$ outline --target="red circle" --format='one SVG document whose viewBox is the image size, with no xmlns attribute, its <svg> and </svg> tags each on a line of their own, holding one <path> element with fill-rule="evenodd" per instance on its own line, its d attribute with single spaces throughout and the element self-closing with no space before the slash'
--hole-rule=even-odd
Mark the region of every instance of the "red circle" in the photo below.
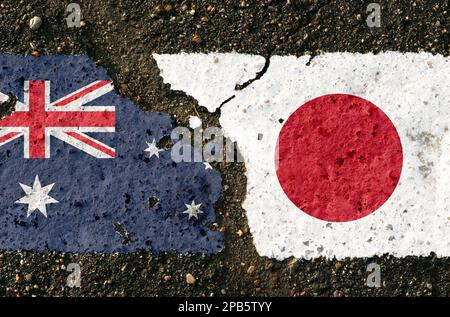
<svg viewBox="0 0 450 317">
<path fill-rule="evenodd" d="M 304 212 L 319 219 L 332 222 L 342 222 L 355 220 L 367 216 L 379 208 L 392 194 L 400 178 L 403 158 L 401 142 L 395 127 L 388 117 L 377 106 L 366 100 L 356 96 L 341 94 L 331 94 L 319 97 L 307 102 L 295 111 L 284 124 L 279 135 L 277 145 L 276 170 L 279 181 L 285 193 L 292 202 Z"/>
</svg>

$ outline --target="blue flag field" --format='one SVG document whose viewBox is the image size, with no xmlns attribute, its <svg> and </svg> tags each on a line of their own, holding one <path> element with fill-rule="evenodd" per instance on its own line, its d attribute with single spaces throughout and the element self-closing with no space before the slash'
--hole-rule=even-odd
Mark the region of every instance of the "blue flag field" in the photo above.
<svg viewBox="0 0 450 317">
<path fill-rule="evenodd" d="M 214 205 L 222 191 L 220 173 L 200 163 L 176 163 L 171 160 L 170 149 L 159 148 L 158 143 L 164 136 L 170 136 L 173 120 L 168 114 L 142 111 L 131 101 L 117 95 L 107 72 L 85 56 L 56 56 L 26 57 L 11 55 L 0 55 L 0 102 L 15 102 L 15 111 L 0 119 L 0 250 L 31 250 L 41 252 L 55 251 L 81 253 L 131 252 L 144 249 L 154 252 L 191 252 L 214 253 L 223 249 L 223 234 L 210 229 L 215 220 Z"/>
</svg>

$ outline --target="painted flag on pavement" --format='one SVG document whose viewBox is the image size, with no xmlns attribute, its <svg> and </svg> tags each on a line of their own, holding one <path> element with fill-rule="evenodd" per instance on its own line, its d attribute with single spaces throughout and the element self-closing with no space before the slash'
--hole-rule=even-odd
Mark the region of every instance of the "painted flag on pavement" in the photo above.
<svg viewBox="0 0 450 317">
<path fill-rule="evenodd" d="M 192 96 L 211 111 L 221 106 L 220 123 L 226 135 L 236 142 L 245 160 L 247 172 L 247 192 L 244 204 L 255 245 L 260 255 L 283 259 L 288 257 L 311 258 L 323 256 L 328 258 L 363 257 L 388 253 L 395 256 L 428 255 L 433 252 L 439 256 L 450 256 L 450 88 L 449 84 L 450 58 L 424 53 L 385 52 L 379 54 L 323 53 L 317 57 L 272 56 L 266 73 L 242 90 L 235 89 L 240 73 L 257 73 L 265 62 L 261 56 L 230 54 L 194 54 L 154 55 L 164 80 L 175 90 L 181 90 Z"/>
<path fill-rule="evenodd" d="M 221 179 L 219 173 L 201 163 L 174 163 L 170 157 L 170 151 L 158 147 L 158 142 L 165 136 L 171 136 L 172 118 L 165 113 L 143 112 L 129 100 L 120 97 L 114 92 L 112 82 L 104 70 L 84 56 L 57 56 L 25 57 L 13 55 L 0 55 L 0 105 L 7 114 L 0 121 L 0 250 L 64 251 L 69 252 L 129 252 L 140 250 L 214 253 L 223 248 L 222 234 L 209 228 L 215 220 L 213 205 L 221 193 Z M 5 109 L 12 105 L 15 109 Z"/>
</svg>

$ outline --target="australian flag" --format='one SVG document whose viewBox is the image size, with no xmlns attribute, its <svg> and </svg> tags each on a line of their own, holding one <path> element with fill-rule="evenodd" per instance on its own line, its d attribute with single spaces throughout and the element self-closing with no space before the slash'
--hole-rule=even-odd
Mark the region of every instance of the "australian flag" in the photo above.
<svg viewBox="0 0 450 317">
<path fill-rule="evenodd" d="M 223 249 L 223 235 L 214 229 L 215 216 L 213 206 L 221 192 L 221 175 L 207 164 L 172 161 L 170 151 L 158 145 L 162 138 L 169 137 L 172 129 L 172 119 L 168 114 L 142 111 L 133 102 L 117 95 L 106 71 L 84 56 L 55 56 L 27 57 L 12 55 L 0 55 L 0 105 L 3 114 L 0 118 L 0 250 L 32 250 L 40 252 L 54 251 L 84 253 L 93 252 L 132 252 L 137 250 L 214 253 Z"/>
</svg>

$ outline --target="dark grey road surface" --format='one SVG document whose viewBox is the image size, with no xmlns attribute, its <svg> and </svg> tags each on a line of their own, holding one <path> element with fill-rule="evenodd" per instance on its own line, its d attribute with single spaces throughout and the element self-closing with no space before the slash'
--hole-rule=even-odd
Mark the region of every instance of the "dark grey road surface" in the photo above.
<svg viewBox="0 0 450 317">
<path fill-rule="evenodd" d="M 167 112 L 177 116 L 177 123 L 186 126 L 188 117 L 198 111 L 206 125 L 217 125 L 219 114 L 210 114 L 184 93 L 171 91 L 162 81 L 151 53 L 204 52 L 217 51 L 261 54 L 267 58 L 266 67 L 270 67 L 270 56 L 276 54 L 319 54 L 324 51 L 376 52 L 387 50 L 415 52 L 424 51 L 448 55 L 450 50 L 449 39 L 449 2 L 445 0 L 415 1 L 379 1 L 382 11 L 380 28 L 367 28 L 365 8 L 370 1 L 263 0 L 259 1 L 137 1 L 133 0 L 109 1 L 99 0 L 81 1 L 83 27 L 79 28 L 66 28 L 65 7 L 70 1 L 35 1 L 0 0 L 0 52 L 23 54 L 87 54 L 107 69 L 120 93 L 135 100 L 144 109 Z M 253 245 L 242 204 L 246 183 L 243 164 L 215 164 L 221 172 L 226 189 L 216 207 L 219 225 L 225 231 L 226 247 L 222 253 L 210 256 L 169 254 L 155 255 L 146 252 L 121 255 L 36 254 L 32 252 L 1 252 L 0 257 L 0 296 L 32 295 L 45 296 L 63 295 L 74 296 L 237 296 L 242 295 L 255 296 L 450 296 L 450 262 L 448 258 L 424 257 L 410 257 L 399 259 L 389 256 L 364 259 L 297 261 L 291 259 L 281 262 L 259 257 Z M 366 287 L 366 266 L 372 262 L 381 264 L 381 288 Z M 73 262 L 81 265 L 81 288 L 66 287 L 67 265 Z M 33 16 L 40 16 L 44 22 L 38 30 L 32 32 L 27 25 Z M 192 286 L 186 282 L 186 273 L 192 274 L 196 280 Z M 242 237 L 235 233 L 239 230 L 243 232 Z"/>
</svg>

